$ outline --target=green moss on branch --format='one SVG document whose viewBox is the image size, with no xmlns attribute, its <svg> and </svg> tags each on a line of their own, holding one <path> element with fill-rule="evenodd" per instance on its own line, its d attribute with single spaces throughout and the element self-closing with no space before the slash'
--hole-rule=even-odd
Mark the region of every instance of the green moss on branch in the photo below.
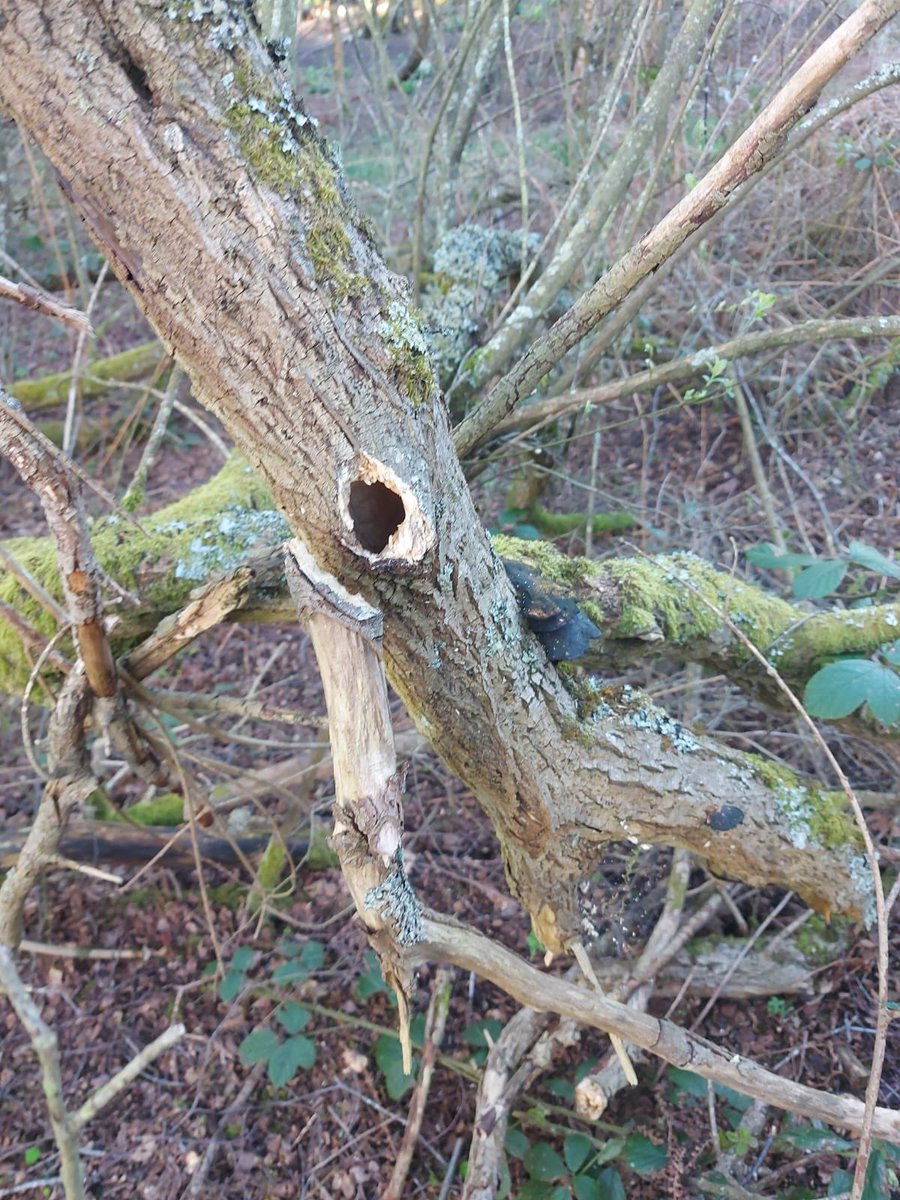
<svg viewBox="0 0 900 1200">
<path fill-rule="evenodd" d="M 233 569 L 257 549 L 276 543 L 288 535 L 287 525 L 273 507 L 270 496 L 243 459 L 234 454 L 216 476 L 183 499 L 141 519 L 141 528 L 114 514 L 95 522 L 91 533 L 95 554 L 103 570 L 115 581 L 140 596 L 142 608 L 151 611 L 151 622 L 182 607 L 195 587 L 213 575 Z M 51 537 L 14 539 L 4 547 L 54 598 L 63 602 L 55 549 Z M 21 692 L 32 667 L 13 625 L 0 620 L 0 689 L 8 693 Z M 55 622 L 9 572 L 0 571 L 0 602 L 12 608 L 46 638 L 56 632 Z M 128 630 L 140 626 L 134 611 L 119 610 L 121 624 Z M 124 648 L 121 631 L 113 630 L 117 650 Z"/>
<path fill-rule="evenodd" d="M 794 688 L 798 688 L 831 657 L 842 654 L 868 655 L 898 638 L 900 604 L 880 605 L 859 609 L 811 613 L 715 567 L 689 553 L 636 558 L 611 558 L 600 563 L 566 556 L 549 543 L 501 537 L 494 543 L 500 555 L 528 563 L 551 581 L 574 592 L 587 616 L 604 631 L 596 656 L 598 666 L 652 653 L 702 663 L 731 677 L 738 685 L 763 696 L 768 703 L 777 698 L 774 686 L 724 619 L 724 614 L 768 659 Z"/>
</svg>

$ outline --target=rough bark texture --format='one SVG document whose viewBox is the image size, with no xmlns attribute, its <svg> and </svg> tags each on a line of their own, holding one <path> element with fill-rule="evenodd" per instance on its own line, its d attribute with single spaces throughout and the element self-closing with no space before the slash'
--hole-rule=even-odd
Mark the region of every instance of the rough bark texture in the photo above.
<svg viewBox="0 0 900 1200">
<path fill-rule="evenodd" d="M 208 15 L 206 6 L 164 0 L 60 0 L 52 6 L 6 0 L 0 38 L 2 98 L 47 153 L 92 233 L 194 385 L 195 394 L 220 417 L 320 566 L 382 610 L 388 675 L 428 740 L 477 795 L 501 838 L 511 882 L 546 945 L 559 950 L 580 933 L 576 883 L 595 863 L 599 844 L 613 837 L 686 845 L 724 873 L 791 886 L 821 908 L 863 913 L 871 890 L 865 862 L 852 848 L 818 846 L 803 800 L 774 791 L 737 755 L 683 733 L 663 715 L 639 705 L 582 720 L 573 696 L 522 626 L 506 576 L 477 518 L 453 445 L 420 330 L 406 307 L 406 286 L 387 271 L 341 187 L 327 152 L 301 108 L 275 84 L 270 61 L 245 24 L 240 5 Z M 741 825 L 720 832 L 710 818 L 726 802 L 739 809 Z"/>
</svg>

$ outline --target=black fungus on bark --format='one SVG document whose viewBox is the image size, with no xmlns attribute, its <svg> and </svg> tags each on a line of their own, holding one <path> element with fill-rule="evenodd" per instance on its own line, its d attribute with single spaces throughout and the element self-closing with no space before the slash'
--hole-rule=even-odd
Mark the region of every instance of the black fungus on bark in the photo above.
<svg viewBox="0 0 900 1200">
<path fill-rule="evenodd" d="M 586 653 L 592 640 L 601 636 L 601 630 L 582 612 L 573 598 L 561 594 L 529 568 L 520 563 L 504 559 L 503 563 L 515 593 L 518 606 L 527 624 L 537 637 L 551 661 L 556 662 L 579 658 Z"/>
</svg>

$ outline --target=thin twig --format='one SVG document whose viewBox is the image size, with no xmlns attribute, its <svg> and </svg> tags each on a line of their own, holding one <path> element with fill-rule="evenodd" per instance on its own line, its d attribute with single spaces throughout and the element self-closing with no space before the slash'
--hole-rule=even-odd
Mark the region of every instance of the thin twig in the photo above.
<svg viewBox="0 0 900 1200">
<path fill-rule="evenodd" d="M 619 1002 L 545 973 L 493 940 L 451 918 L 428 912 L 422 917 L 422 940 L 407 949 L 409 966 L 438 961 L 449 962 L 488 979 L 524 1005 L 544 1011 L 552 1011 L 592 1027 L 615 1032 L 627 1040 L 677 1066 L 682 1067 L 772 1105 L 860 1132 L 867 1117 L 866 1106 L 856 1098 L 829 1094 L 782 1077 L 737 1053 L 733 1054 L 667 1020 L 636 1012 Z M 900 1146 L 900 1111 L 876 1107 L 870 1127 L 875 1135 Z"/>
<path fill-rule="evenodd" d="M 92 330 L 89 316 L 69 305 L 58 301 L 41 289 L 14 282 L 0 275 L 0 297 L 11 299 L 26 307 L 67 323 L 85 334 L 90 334 Z"/>
<path fill-rule="evenodd" d="M 445 967 L 436 972 L 432 988 L 432 994 L 426 1018 L 420 1074 L 410 1103 L 407 1124 L 391 1177 L 382 1195 L 382 1200 L 401 1200 L 418 1138 L 420 1134 L 433 1074 L 437 1052 L 442 1042 L 449 1013 L 452 973 Z"/>
<path fill-rule="evenodd" d="M 113 1100 L 157 1058 L 179 1042 L 184 1037 L 186 1030 L 183 1024 L 174 1024 L 130 1060 L 119 1072 L 95 1091 L 76 1112 L 72 1114 L 70 1119 L 72 1127 L 77 1133 L 107 1105 Z"/>
<path fill-rule="evenodd" d="M 0 944 L 0 983 L 28 1035 L 40 1063 L 43 1088 L 54 1137 L 60 1154 L 62 1182 L 67 1200 L 84 1200 L 84 1174 L 78 1147 L 78 1129 L 72 1123 L 64 1103 L 57 1035 L 43 1020 L 37 1007 L 27 991 L 17 971 L 11 950 L 8 946 Z"/>
<path fill-rule="evenodd" d="M 89 338 L 92 332 L 89 319 L 109 269 L 109 262 L 104 260 L 86 306 L 86 315 L 89 323 L 79 333 L 72 364 L 62 442 L 63 455 L 72 457 L 77 443 L 80 415 L 77 410 L 77 405 L 80 398 L 80 378 L 83 354 Z"/>
</svg>

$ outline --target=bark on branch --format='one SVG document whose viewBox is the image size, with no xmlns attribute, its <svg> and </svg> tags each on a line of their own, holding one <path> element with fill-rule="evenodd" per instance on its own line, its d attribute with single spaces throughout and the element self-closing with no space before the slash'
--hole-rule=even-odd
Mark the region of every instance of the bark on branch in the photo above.
<svg viewBox="0 0 900 1200">
<path fill-rule="evenodd" d="M 738 755 L 724 754 L 715 742 L 688 738 L 665 715 L 641 703 L 596 711 L 589 721 L 520 619 L 514 593 L 477 516 L 457 457 L 421 330 L 407 308 L 407 289 L 383 264 L 341 185 L 330 156 L 297 101 L 284 95 L 238 4 L 180 23 L 167 0 L 78 0 L 49 8 L 32 0 L 6 0 L 7 23 L 0 31 L 1 97 L 42 145 L 99 244 L 191 379 L 196 397 L 219 416 L 318 565 L 383 613 L 385 668 L 422 732 L 479 799 L 503 844 L 511 887 L 529 911 L 544 945 L 560 950 L 582 934 L 576 884 L 592 869 L 603 842 L 624 837 L 691 847 L 722 872 L 761 882 L 786 883 L 822 909 L 866 913 L 869 881 L 855 848 L 819 838 L 809 797 L 773 789 Z M 886 6 L 867 1 L 852 20 L 857 41 L 871 35 Z M 746 167 L 755 159 L 745 139 L 738 148 Z M 703 216 L 690 201 L 685 221 Z M 811 101 L 802 88 L 790 104 Z"/>
<path fill-rule="evenodd" d="M 657 1018 L 543 972 L 485 936 L 446 917 L 427 913 L 423 922 L 423 940 L 409 952 L 412 962 L 447 962 L 475 972 L 505 990 L 527 1008 L 555 1012 L 587 1025 L 615 1033 L 670 1063 L 775 1106 L 860 1133 L 865 1107 L 860 1099 L 821 1092 L 782 1077 L 737 1054 L 732 1054 L 664 1019 Z M 900 1145 L 900 1111 L 877 1107 L 873 1124 L 873 1135 Z"/>
</svg>

